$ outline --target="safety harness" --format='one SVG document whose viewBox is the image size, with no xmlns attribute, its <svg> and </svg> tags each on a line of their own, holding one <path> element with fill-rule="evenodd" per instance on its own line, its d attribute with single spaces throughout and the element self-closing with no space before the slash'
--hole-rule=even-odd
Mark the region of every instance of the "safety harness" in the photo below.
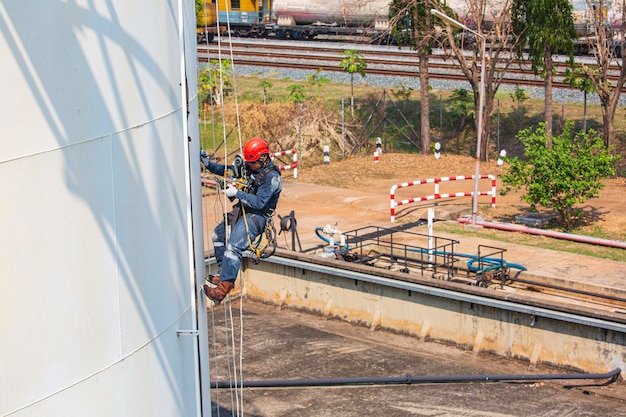
<svg viewBox="0 0 626 417">
<path fill-rule="evenodd" d="M 247 233 L 249 248 L 252 254 L 252 259 L 255 264 L 259 263 L 260 259 L 268 258 L 274 254 L 277 246 L 277 236 L 273 221 L 273 217 L 276 211 L 272 208 L 261 211 L 252 209 L 239 201 L 233 208 L 229 214 L 232 218 L 228 218 L 229 224 L 235 224 L 239 217 L 243 216 L 244 221 Z M 280 170 L 274 165 L 267 165 L 254 174 L 252 182 L 246 183 L 237 183 L 241 190 L 255 195 L 262 181 L 271 171 L 275 171 L 281 176 Z M 251 238 L 246 211 L 250 212 L 255 215 L 252 217 L 258 230 L 262 230 L 257 239 L 253 242 Z M 258 216 L 264 217 L 264 224 L 262 228 L 259 222 Z"/>
</svg>

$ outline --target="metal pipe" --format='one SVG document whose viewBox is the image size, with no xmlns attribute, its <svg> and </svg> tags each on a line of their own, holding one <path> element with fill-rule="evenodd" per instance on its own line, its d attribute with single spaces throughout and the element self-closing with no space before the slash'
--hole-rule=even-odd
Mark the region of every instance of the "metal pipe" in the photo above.
<svg viewBox="0 0 626 417">
<path fill-rule="evenodd" d="M 534 228 L 506 223 L 480 221 L 475 224 L 483 227 L 501 230 L 527 233 L 532 234 L 579 242 L 611 247 L 626 249 L 626 242 L 592 237 L 548 230 Z M 459 218 L 456 222 L 467 224 L 470 220 L 466 218 Z"/>
<path fill-rule="evenodd" d="M 301 379 L 289 380 L 268 380 L 235 382 L 231 381 L 211 381 L 211 387 L 217 389 L 230 388 L 270 388 L 293 387 L 340 386 L 369 385 L 378 385 L 387 384 L 396 385 L 403 384 L 408 385 L 415 384 L 438 383 L 485 382 L 520 381 L 558 380 L 609 379 L 605 385 L 615 382 L 621 373 L 621 368 L 616 368 L 606 373 L 600 374 L 518 374 L 506 375 L 502 374 L 480 375 L 421 376 L 408 375 L 397 377 L 366 377 L 344 378 Z"/>
</svg>

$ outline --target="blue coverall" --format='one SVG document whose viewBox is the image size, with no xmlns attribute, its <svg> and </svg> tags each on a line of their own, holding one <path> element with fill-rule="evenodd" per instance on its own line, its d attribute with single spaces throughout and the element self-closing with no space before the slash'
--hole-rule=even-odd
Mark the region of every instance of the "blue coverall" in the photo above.
<svg viewBox="0 0 626 417">
<path fill-rule="evenodd" d="M 242 215 L 231 227 L 231 235 L 226 244 L 226 225 L 224 221 L 220 222 L 214 229 L 212 236 L 217 264 L 221 265 L 220 280 L 235 282 L 241 265 L 243 251 L 249 249 L 249 242 L 254 240 L 264 231 L 266 220 L 266 215 L 271 215 L 275 209 L 282 189 L 282 181 L 280 173 L 271 159 L 267 164 L 256 172 L 248 174 L 249 193 L 238 190 L 234 197 L 238 199 L 243 205 L 247 221 L 247 227 Z M 210 172 L 223 177 L 225 169 L 229 168 L 234 171 L 231 167 L 205 160 L 204 165 Z"/>
</svg>

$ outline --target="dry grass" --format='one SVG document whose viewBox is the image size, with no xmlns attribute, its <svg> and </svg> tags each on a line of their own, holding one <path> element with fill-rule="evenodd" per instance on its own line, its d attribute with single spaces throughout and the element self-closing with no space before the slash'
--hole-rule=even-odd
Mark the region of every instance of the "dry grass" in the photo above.
<svg viewBox="0 0 626 417">
<path fill-rule="evenodd" d="M 353 156 L 337 161 L 332 161 L 330 165 L 316 164 L 305 160 L 298 174 L 298 181 L 320 185 L 371 192 L 384 195 L 389 193 L 391 185 L 421 179 L 460 175 L 471 175 L 475 172 L 476 162 L 474 158 L 452 155 L 445 155 L 438 160 L 429 155 L 405 154 L 385 154 L 381 155 L 379 163 L 373 163 L 373 156 Z M 626 178 L 606 179 L 606 186 L 601 193 L 600 198 L 588 201 L 581 206 L 586 214 L 585 221 L 574 233 L 615 240 L 626 240 L 626 211 L 623 207 L 623 201 L 626 197 Z M 504 196 L 497 195 L 497 204 L 494 209 L 488 205 L 480 206 L 480 214 L 487 220 L 503 222 L 513 222 L 516 215 L 529 211 L 529 206 L 520 199 L 520 193 L 510 193 Z M 481 174 L 492 174 L 498 178 L 506 169 L 498 166 L 495 161 L 480 163 Z M 526 244 L 555 245 L 554 241 L 528 235 L 523 238 Z M 472 189 L 472 181 L 454 183 L 457 191 L 468 191 Z M 602 248 L 598 250 L 591 250 L 596 256 L 608 249 Z M 483 231 L 483 233 L 495 236 L 495 231 Z M 501 190 L 501 183 L 497 179 L 497 188 Z M 588 249 L 580 249 L 581 253 L 587 253 Z M 616 249 L 625 257 L 624 250 Z M 506 239 L 504 233 L 498 239 Z"/>
</svg>

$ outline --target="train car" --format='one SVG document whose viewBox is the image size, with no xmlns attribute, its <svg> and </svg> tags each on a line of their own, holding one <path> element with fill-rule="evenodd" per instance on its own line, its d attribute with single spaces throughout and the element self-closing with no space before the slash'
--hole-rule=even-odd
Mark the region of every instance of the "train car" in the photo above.
<svg viewBox="0 0 626 417">
<path fill-rule="evenodd" d="M 268 37 L 294 39 L 312 39 L 321 35 L 375 35 L 388 30 L 388 10 L 389 0 L 337 0 L 331 1 L 315 0 L 205 0 L 205 9 L 208 10 L 206 22 L 212 19 L 215 23 L 211 26 L 198 22 L 198 31 L 206 38 L 211 39 L 219 31 L 223 32 L 230 30 L 232 35 L 247 37 Z"/>
<path fill-rule="evenodd" d="M 388 28 L 388 14 L 389 0 L 341 0 L 337 1 L 317 0 L 274 0 L 273 9 L 278 25 L 294 26 L 299 25 L 335 26 L 344 27 L 363 27 L 374 28 L 382 30 Z"/>
<path fill-rule="evenodd" d="M 217 19 L 217 14 L 216 7 L 215 3 L 208 1 L 204 1 L 202 9 L 197 15 L 197 29 L 198 43 L 206 40 L 212 41 L 215 31 L 214 29 L 216 25 Z"/>
<path fill-rule="evenodd" d="M 240 36 L 244 37 L 253 36 L 262 36 L 266 33 L 265 25 L 271 23 L 271 0 L 204 0 L 204 10 L 207 10 L 206 17 L 206 22 L 212 22 L 212 24 L 201 24 L 202 19 L 198 19 L 198 28 L 199 38 L 211 40 L 219 31 L 224 32 L 230 29 L 231 33 L 235 36 Z"/>
<path fill-rule="evenodd" d="M 230 35 L 244 37 L 262 37 L 282 39 L 311 39 L 322 38 L 327 39 L 340 36 L 358 36 L 367 41 L 385 42 L 389 40 L 389 24 L 388 13 L 390 0 L 204 0 L 205 12 L 198 20 L 199 38 L 211 40 L 219 31 L 224 32 L 230 30 Z M 577 31 L 580 37 L 577 41 L 577 48 L 586 45 L 595 29 L 599 12 L 590 10 L 589 4 L 595 5 L 599 0 L 572 0 Z M 469 18 L 466 0 L 449 0 L 447 4 L 457 12 L 459 20 L 471 28 L 476 24 Z M 616 21 L 616 16 L 621 18 L 622 14 L 617 1 L 602 0 L 606 8 L 603 14 L 605 19 Z M 486 20 L 486 28 L 490 24 Z"/>
</svg>

